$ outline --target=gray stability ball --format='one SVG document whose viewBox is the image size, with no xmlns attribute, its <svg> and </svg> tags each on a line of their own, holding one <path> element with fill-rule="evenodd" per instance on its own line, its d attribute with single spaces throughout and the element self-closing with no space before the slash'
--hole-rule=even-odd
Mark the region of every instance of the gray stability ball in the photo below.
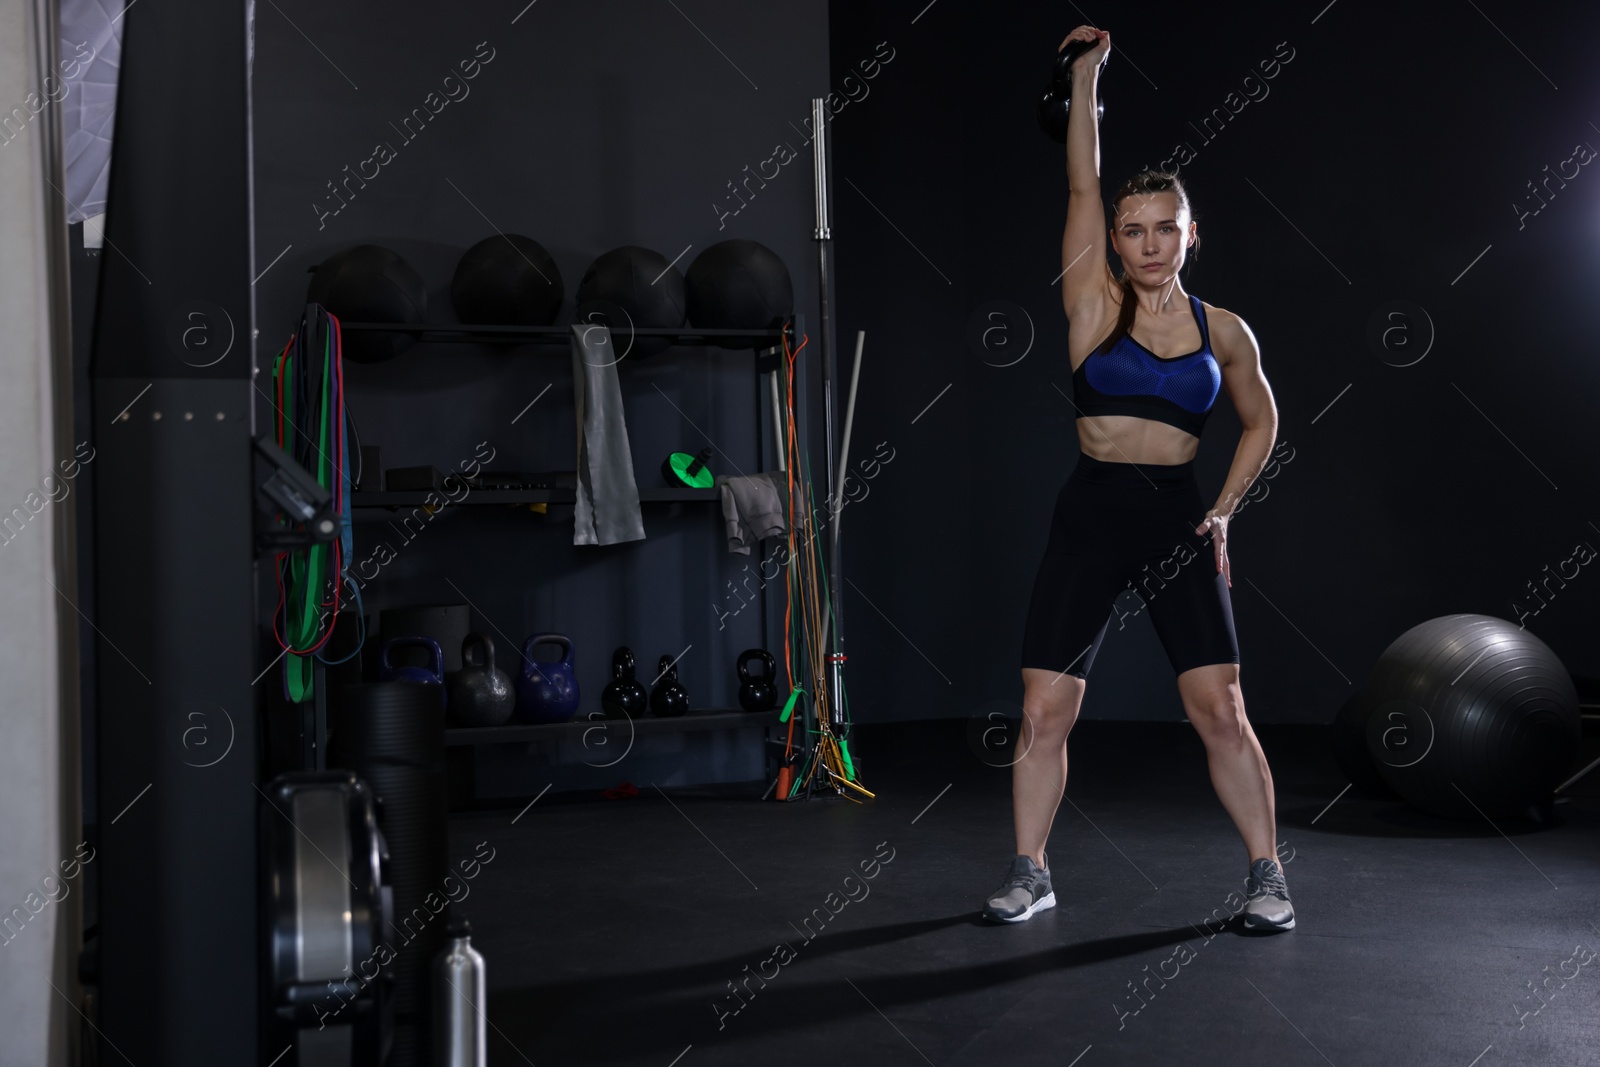
<svg viewBox="0 0 1600 1067">
<path fill-rule="evenodd" d="M 1421 809 L 1442 817 L 1469 819 L 1524 816 L 1535 818 L 1573 763 L 1582 733 L 1577 694 L 1570 674 L 1552 650 L 1534 634 L 1503 619 L 1479 614 L 1456 614 L 1428 620 L 1402 633 L 1381 655 L 1365 687 L 1367 749 L 1380 775 L 1401 797 Z"/>
</svg>

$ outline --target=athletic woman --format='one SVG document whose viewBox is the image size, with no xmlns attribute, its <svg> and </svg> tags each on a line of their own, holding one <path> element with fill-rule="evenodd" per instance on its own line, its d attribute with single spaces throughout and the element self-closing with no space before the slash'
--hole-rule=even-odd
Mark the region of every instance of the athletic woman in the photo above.
<svg viewBox="0 0 1600 1067">
<path fill-rule="evenodd" d="M 1026 623 L 1022 661 L 1024 687 L 1022 753 L 1012 766 L 1016 855 L 1004 884 L 986 900 L 985 918 L 1017 923 L 1055 904 L 1045 848 L 1067 777 L 1067 738 L 1080 709 L 1090 668 L 1110 621 L 1113 601 L 1130 586 L 1143 599 L 1176 676 L 1183 707 L 1206 747 L 1212 784 L 1243 838 L 1249 865 L 1243 921 L 1251 929 L 1291 930 L 1295 919 L 1276 854 L 1273 783 L 1266 760 L 1245 714 L 1230 597 L 1228 520 L 1265 465 L 1276 439 L 1278 417 L 1254 336 L 1242 319 L 1185 293 L 1178 275 L 1199 238 L 1185 187 L 1176 174 L 1144 170 L 1120 189 L 1113 201 L 1110 240 L 1125 269 L 1119 279 L 1108 267 L 1095 108 L 1074 104 L 1067 137 L 1068 207 L 1062 251 L 1062 284 L 1081 455 L 1058 496 Z M 1216 506 L 1205 511 L 1192 467 L 1204 421 L 1221 389 L 1226 389 L 1244 430 Z M 1094 44 L 1072 67 L 1072 101 L 1095 101 L 1100 68 L 1111 47 L 1108 33 L 1083 25 L 1063 40 Z"/>
</svg>

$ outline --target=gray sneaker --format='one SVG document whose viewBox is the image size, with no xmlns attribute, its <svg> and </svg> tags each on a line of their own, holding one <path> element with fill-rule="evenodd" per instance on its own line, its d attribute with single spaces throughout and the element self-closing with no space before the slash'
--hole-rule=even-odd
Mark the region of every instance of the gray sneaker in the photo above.
<svg viewBox="0 0 1600 1067">
<path fill-rule="evenodd" d="M 1048 867 L 1040 868 L 1027 855 L 1018 855 L 1013 859 L 1005 882 L 987 900 L 982 916 L 989 921 L 1014 923 L 1025 921 L 1036 912 L 1054 907 L 1056 903 Z"/>
<path fill-rule="evenodd" d="M 1285 931 L 1295 928 L 1294 912 L 1281 870 L 1274 860 L 1262 857 L 1253 864 L 1246 882 L 1248 900 L 1242 911 L 1244 927 L 1249 930 L 1266 931 Z"/>
</svg>

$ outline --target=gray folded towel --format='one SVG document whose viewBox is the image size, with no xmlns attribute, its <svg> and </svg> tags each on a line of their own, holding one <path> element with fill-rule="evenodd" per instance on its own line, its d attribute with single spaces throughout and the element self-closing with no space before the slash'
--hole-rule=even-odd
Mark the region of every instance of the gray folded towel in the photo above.
<svg viewBox="0 0 1600 1067">
<path fill-rule="evenodd" d="M 784 499 L 787 491 L 787 475 L 781 471 L 769 471 L 750 476 L 718 476 L 716 480 L 720 493 L 730 553 L 749 554 L 756 540 L 786 532 Z"/>
<path fill-rule="evenodd" d="M 633 469 L 616 366 L 614 344 L 607 328 L 590 324 L 573 323 L 572 352 L 577 438 L 577 470 L 574 544 L 610 544 L 646 538 Z"/>
</svg>

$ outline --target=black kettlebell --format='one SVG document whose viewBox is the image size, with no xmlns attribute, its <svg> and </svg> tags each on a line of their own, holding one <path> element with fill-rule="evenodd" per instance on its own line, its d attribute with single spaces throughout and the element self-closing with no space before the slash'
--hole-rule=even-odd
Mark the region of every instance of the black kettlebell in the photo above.
<svg viewBox="0 0 1600 1067">
<path fill-rule="evenodd" d="M 464 636 L 461 649 L 462 668 L 451 676 L 448 688 L 449 714 L 465 726 L 497 726 L 508 721 L 514 710 L 516 699 L 510 677 L 495 666 L 493 641 L 485 634 L 474 632 Z"/>
<path fill-rule="evenodd" d="M 736 662 L 736 669 L 741 681 L 738 696 L 740 704 L 746 711 L 759 712 L 770 710 L 777 703 L 777 692 L 774 682 L 776 674 L 776 664 L 773 656 L 763 648 L 752 648 L 741 653 Z M 764 665 L 764 674 L 753 678 L 748 665 L 752 660 L 760 660 Z"/>
<path fill-rule="evenodd" d="M 634 654 L 628 646 L 619 646 L 614 652 L 612 664 L 613 679 L 602 692 L 601 703 L 605 715 L 610 718 L 631 718 L 645 714 L 649 696 L 645 689 L 635 678 L 636 665 Z"/>
<path fill-rule="evenodd" d="M 676 717 L 685 714 L 689 709 L 687 693 L 683 686 L 679 683 L 675 664 L 671 656 L 663 655 L 660 660 L 658 670 L 660 676 L 651 695 L 651 709 L 656 716 L 665 717 Z"/>
<path fill-rule="evenodd" d="M 1037 108 L 1037 116 L 1040 126 L 1051 139 L 1062 144 L 1066 143 L 1070 105 L 1072 63 L 1080 56 L 1097 46 L 1098 42 L 1074 40 L 1058 52 L 1053 62 L 1051 81 L 1041 96 Z M 1104 109 L 1103 99 L 1097 83 L 1096 120 L 1103 119 Z"/>
</svg>

